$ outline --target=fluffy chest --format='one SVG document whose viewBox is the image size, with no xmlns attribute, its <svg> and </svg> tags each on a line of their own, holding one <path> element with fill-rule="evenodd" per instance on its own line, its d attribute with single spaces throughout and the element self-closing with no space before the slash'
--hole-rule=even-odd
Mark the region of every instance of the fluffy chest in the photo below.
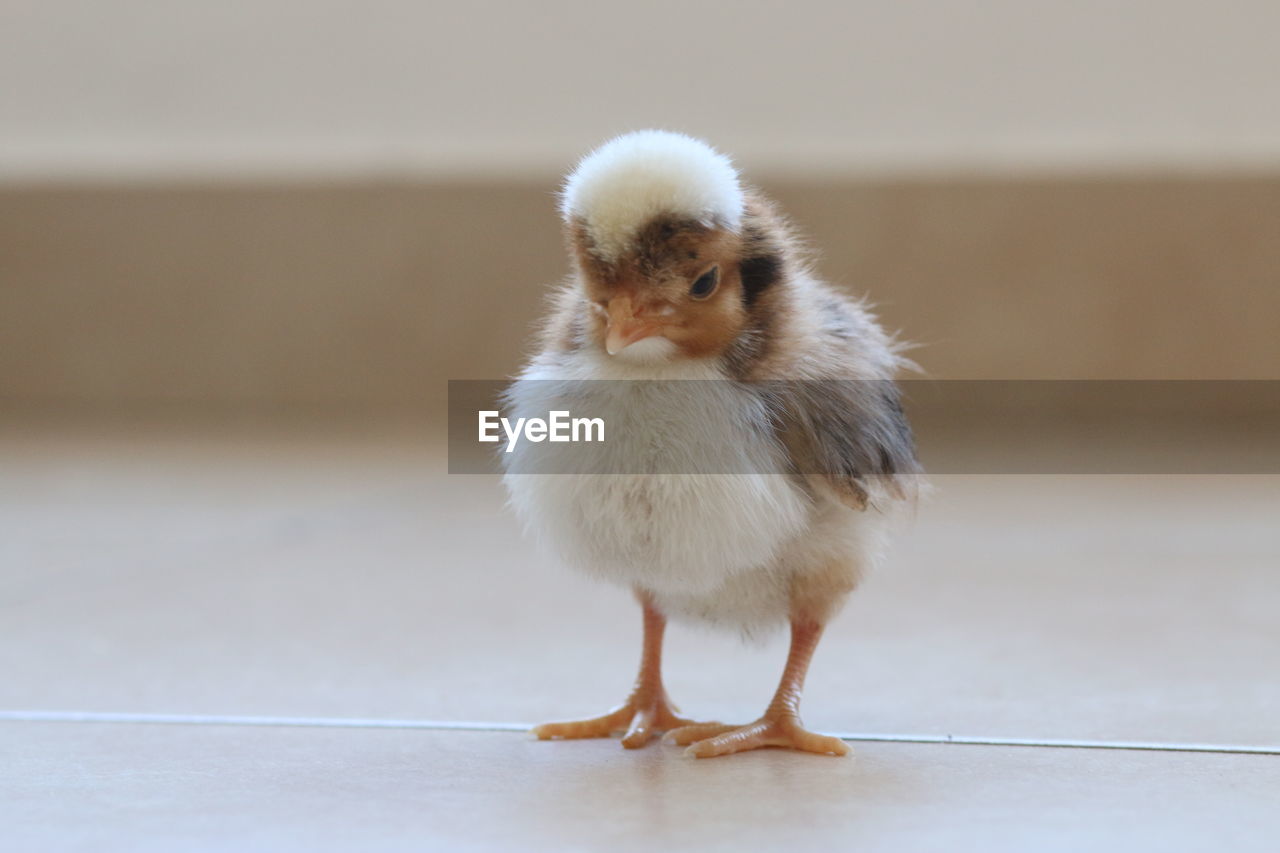
<svg viewBox="0 0 1280 853">
<path fill-rule="evenodd" d="M 785 474 L 785 460 L 771 433 L 762 403 L 746 390 L 708 374 L 708 381 L 663 378 L 655 381 L 548 379 L 534 372 L 514 386 L 509 408 L 516 417 L 542 417 L 557 408 L 605 420 L 605 442 L 586 444 L 526 444 L 505 455 L 506 483 L 514 506 L 531 529 L 574 566 L 619 582 L 688 593 L 709 592 L 737 573 L 769 566 L 784 543 L 804 530 L 808 500 Z"/>
</svg>

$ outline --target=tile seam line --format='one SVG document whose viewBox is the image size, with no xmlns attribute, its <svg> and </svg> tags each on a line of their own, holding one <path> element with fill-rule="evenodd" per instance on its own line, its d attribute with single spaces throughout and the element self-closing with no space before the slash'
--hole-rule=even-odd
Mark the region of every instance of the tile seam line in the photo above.
<svg viewBox="0 0 1280 853">
<path fill-rule="evenodd" d="M 451 721 L 444 720 L 183 714 L 34 710 L 0 710 L 0 722 L 28 722 L 140 724 L 301 728 L 321 728 L 501 732 L 527 732 L 532 724 L 509 722 Z M 991 736 L 853 732 L 829 732 L 845 741 L 1012 747 L 1023 747 L 1238 754 L 1280 755 L 1280 746 L 1074 739 L 1012 738 Z"/>
</svg>

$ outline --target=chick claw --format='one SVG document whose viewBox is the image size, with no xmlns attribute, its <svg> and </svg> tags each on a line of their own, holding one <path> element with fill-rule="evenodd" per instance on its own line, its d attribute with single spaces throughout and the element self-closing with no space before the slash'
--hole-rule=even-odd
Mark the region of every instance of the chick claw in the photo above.
<svg viewBox="0 0 1280 853">
<path fill-rule="evenodd" d="M 623 747 L 630 749 L 642 748 L 657 734 L 679 728 L 718 724 L 698 724 L 693 721 L 677 716 L 674 709 L 665 698 L 655 700 L 632 697 L 627 702 L 605 715 L 587 720 L 546 723 L 535 727 L 531 730 L 540 740 L 598 738 L 608 737 L 619 733 L 623 734 L 621 742 Z"/>
<path fill-rule="evenodd" d="M 692 725 L 668 731 L 666 738 L 679 745 L 688 747 L 684 754 L 697 758 L 711 758 L 766 747 L 782 747 L 810 753 L 844 756 L 853 752 L 850 746 L 838 738 L 818 734 L 803 728 L 798 717 L 792 715 L 766 716 L 755 722 L 742 726 L 729 726 L 717 724 Z"/>
</svg>

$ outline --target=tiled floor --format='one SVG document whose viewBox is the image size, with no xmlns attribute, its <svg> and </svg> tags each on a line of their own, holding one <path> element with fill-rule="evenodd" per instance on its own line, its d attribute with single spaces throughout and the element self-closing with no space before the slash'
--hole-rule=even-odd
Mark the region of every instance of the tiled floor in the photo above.
<svg viewBox="0 0 1280 853">
<path fill-rule="evenodd" d="M 0 710 L 394 719 L 512 723 L 596 712 L 620 700 L 633 674 L 639 621 L 626 594 L 571 575 L 527 548 L 492 478 L 446 476 L 440 449 L 411 431 L 73 428 L 28 423 L 0 429 Z M 793 847 L 803 849 L 1274 849 L 1279 833 L 1280 755 L 863 742 L 850 762 L 773 752 L 695 763 L 663 744 L 632 754 L 612 742 L 539 743 L 518 732 L 35 722 L 0 719 L 0 824 L 19 849 L 717 849 Z M 1280 748 L 1280 627 L 1280 477 L 944 476 L 887 570 L 866 584 L 819 649 L 806 698 L 806 721 L 819 730 L 873 734 L 1209 744 Z M 736 720 L 754 716 L 771 691 L 784 651 L 779 638 L 761 647 L 679 626 L 670 635 L 667 678 L 673 696 L 692 715 Z"/>
</svg>

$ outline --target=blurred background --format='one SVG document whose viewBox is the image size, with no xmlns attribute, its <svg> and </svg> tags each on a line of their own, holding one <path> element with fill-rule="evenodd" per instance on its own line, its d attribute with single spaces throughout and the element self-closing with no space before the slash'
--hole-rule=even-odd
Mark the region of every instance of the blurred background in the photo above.
<svg viewBox="0 0 1280 853">
<path fill-rule="evenodd" d="M 1225 744 L 1279 753 L 1280 384 L 1159 385 L 1136 428 L 1124 410 L 1140 386 L 1091 380 L 1280 380 L 1280 4 L 1272 0 L 916 0 L 417 2 L 406 0 L 0 0 L 0 673 L 0 820 L 27 850 L 108 838 L 129 849 L 282 849 L 302 837 L 324 850 L 361 832 L 443 839 L 447 848 L 526 848 L 534 825 L 564 851 L 702 831 L 701 850 L 725 842 L 756 802 L 789 845 L 824 826 L 823 850 L 883 834 L 884 847 L 963 848 L 955 834 L 984 826 L 990 849 L 1043 849 L 1045 828 L 1094 835 L 1074 848 L 1179 849 L 1248 837 L 1273 848 L 1275 763 L 1264 757 L 861 743 L 857 762 L 802 765 L 776 752 L 712 770 L 761 784 L 706 786 L 704 773 L 657 746 L 631 763 L 611 745 L 536 744 L 513 732 L 524 723 L 596 713 L 621 699 L 633 675 L 639 619 L 627 594 L 571 576 L 522 536 L 494 477 L 448 475 L 443 413 L 448 380 L 500 380 L 517 370 L 548 287 L 567 272 L 554 193 L 575 159 L 617 133 L 654 126 L 699 135 L 735 158 L 749 180 L 777 198 L 819 250 L 818 272 L 851 293 L 868 296 L 934 379 L 1088 380 L 1046 395 L 1049 416 L 1010 439 L 1002 418 L 954 419 L 975 387 L 944 382 L 954 403 L 920 433 L 936 489 L 883 572 L 872 575 L 822 641 L 806 695 L 806 722 L 820 730 L 912 737 Z M 670 637 L 666 683 L 691 715 L 735 721 L 755 714 L 773 688 L 786 649 L 677 628 Z M 153 713 L 216 724 L 268 717 L 346 719 L 336 728 L 154 725 Z M 432 731 L 370 732 L 369 720 L 411 720 Z"/>
<path fill-rule="evenodd" d="M 620 131 L 659 126 L 702 136 L 734 156 L 750 180 L 778 198 L 821 251 L 821 274 L 878 304 L 886 323 L 922 345 L 916 357 L 930 376 L 946 378 L 1280 378 L 1280 51 L 1280 7 L 1271 1 L 859 2 L 601 4 L 576 0 L 463 4 L 265 0 L 191 3 L 4 0 L 0 43 L 0 331 L 0 397 L 11 411 L 336 412 L 358 417 L 431 415 L 449 378 L 501 378 L 515 370 L 546 287 L 566 272 L 553 199 L 561 175 L 585 151 Z"/>
</svg>

